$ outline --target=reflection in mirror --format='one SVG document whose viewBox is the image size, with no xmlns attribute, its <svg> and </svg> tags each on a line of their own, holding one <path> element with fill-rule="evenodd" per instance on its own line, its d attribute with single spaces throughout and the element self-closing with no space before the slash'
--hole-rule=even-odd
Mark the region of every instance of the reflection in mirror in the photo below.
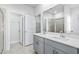
<svg viewBox="0 0 79 59">
<path fill-rule="evenodd" d="M 39 16 L 36 16 L 36 33 L 40 33 L 41 31 L 41 15 L 37 15 Z"/>
<path fill-rule="evenodd" d="M 64 32 L 64 5 L 58 5 L 48 10 L 43 13 L 43 24 L 47 26 L 43 26 L 44 30 L 42 31 L 51 32 L 56 32 L 57 33 Z M 45 22 L 46 20 L 46 24 Z M 44 21 L 44 19 L 45 19 L 45 20 Z"/>
<path fill-rule="evenodd" d="M 48 19 L 48 32 L 55 32 L 55 20 L 54 19 L 50 19 L 49 21 Z"/>
<path fill-rule="evenodd" d="M 64 18 L 62 18 L 57 20 L 56 21 L 56 31 L 57 33 L 62 32 L 64 32 Z"/>
</svg>

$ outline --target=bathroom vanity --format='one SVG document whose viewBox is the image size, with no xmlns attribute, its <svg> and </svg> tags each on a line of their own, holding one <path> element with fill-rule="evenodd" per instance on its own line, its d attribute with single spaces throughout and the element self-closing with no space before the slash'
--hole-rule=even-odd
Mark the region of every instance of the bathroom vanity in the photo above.
<svg viewBox="0 0 79 59">
<path fill-rule="evenodd" d="M 75 39 L 75 40 L 71 38 L 66 38 L 56 37 L 59 35 L 54 36 L 56 35 L 52 36 L 54 35 L 51 36 L 47 34 L 41 34 L 37 33 L 39 34 L 34 34 L 34 44 L 33 42 L 34 51 L 39 54 L 78 54 L 79 52 L 79 42 L 78 44 L 79 40 L 77 39 Z"/>
<path fill-rule="evenodd" d="M 40 30 L 41 33 L 38 32 L 38 34 L 34 34 L 34 40 L 33 44 L 34 48 L 34 51 L 39 54 L 78 54 L 79 52 L 79 22 L 78 24 L 79 20 L 79 10 L 78 12 L 79 8 L 78 9 L 77 5 L 68 5 L 60 4 L 47 10 L 42 12 L 41 17 L 41 27 L 40 27 L 37 29 L 41 28 L 41 32 Z M 76 39 L 76 35 L 74 38 L 72 34 L 78 34 L 77 37 Z M 47 34 L 48 32 L 52 33 L 54 34 Z M 65 36 L 63 35 L 61 34 L 65 34 Z M 42 33 L 44 34 L 41 34 Z M 70 34 L 72 35 L 69 35 Z"/>
</svg>

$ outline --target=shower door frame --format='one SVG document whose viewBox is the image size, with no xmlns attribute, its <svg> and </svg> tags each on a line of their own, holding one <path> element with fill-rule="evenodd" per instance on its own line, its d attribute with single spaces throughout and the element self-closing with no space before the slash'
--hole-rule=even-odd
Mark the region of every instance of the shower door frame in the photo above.
<svg viewBox="0 0 79 59">
<path fill-rule="evenodd" d="M 6 10 L 4 8 L 0 7 L 1 11 L 3 14 L 2 13 L 3 17 L 3 22 L 2 20 L 3 24 L 3 48 L 1 54 L 2 54 L 5 48 L 5 42 L 4 44 L 5 40 L 4 41 L 5 37 L 5 20 Z"/>
</svg>

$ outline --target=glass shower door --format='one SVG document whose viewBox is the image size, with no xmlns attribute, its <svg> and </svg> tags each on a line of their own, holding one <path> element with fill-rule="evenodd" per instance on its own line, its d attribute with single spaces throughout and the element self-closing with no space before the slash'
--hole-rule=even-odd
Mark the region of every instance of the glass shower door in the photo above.
<svg viewBox="0 0 79 59">
<path fill-rule="evenodd" d="M 4 26 L 2 25 L 4 25 L 3 21 L 4 23 L 3 14 L 3 13 L 1 9 L 0 10 L 0 55 L 2 53 L 4 46 L 3 42 L 4 44 L 3 40 L 4 42 L 4 35 L 3 32 L 4 34 L 3 30 Z"/>
</svg>

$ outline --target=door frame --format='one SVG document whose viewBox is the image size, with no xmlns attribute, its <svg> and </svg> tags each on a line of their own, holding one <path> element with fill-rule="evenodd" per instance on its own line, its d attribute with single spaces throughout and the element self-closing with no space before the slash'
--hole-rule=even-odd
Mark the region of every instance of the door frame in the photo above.
<svg viewBox="0 0 79 59">
<path fill-rule="evenodd" d="M 22 20 L 22 27 L 23 25 L 23 15 L 15 12 L 10 12 L 10 14 L 15 14 L 22 17 L 20 21 Z M 22 36 L 22 43 L 23 41 L 23 33 L 21 34 Z M 19 32 L 23 32 L 23 28 L 22 30 Z M 20 33 L 18 34 L 20 35 Z M 20 36 L 18 37 L 20 38 Z M 20 29 L 20 28 L 19 27 L 19 29 Z M 10 42 L 11 44 L 11 41 Z"/>
<path fill-rule="evenodd" d="M 8 26 L 9 20 L 8 18 L 10 17 L 8 16 L 11 12 L 22 16 L 22 27 L 23 27 L 23 22 L 24 22 L 24 14 L 21 13 L 19 13 L 15 11 L 10 11 L 10 10 L 8 10 L 5 7 L 2 7 L 0 6 L 0 8 L 3 11 L 3 14 L 4 14 L 4 42 L 3 42 L 4 48 L 3 51 L 6 51 L 10 49 L 10 42 L 9 41 L 10 41 L 10 36 L 7 36 L 10 35 L 10 33 L 8 33 L 8 28 L 9 30 L 11 29 L 9 28 L 10 26 Z M 23 30 L 22 30 L 22 36 L 23 36 Z M 22 39 L 25 39 L 22 37 Z M 24 29 L 22 28 L 22 29 Z M 8 26 L 8 27 L 7 26 Z"/>
<path fill-rule="evenodd" d="M 25 40 L 26 42 L 25 35 L 25 25 L 26 27 L 25 22 L 27 18 L 27 16 L 31 16 L 34 17 L 35 23 L 34 22 L 35 26 L 35 33 L 36 31 L 36 23 L 35 16 L 27 14 L 24 16 L 23 25 L 23 46 L 27 46 L 32 44 L 30 44 L 26 45 L 26 44 Z M 28 33 L 27 29 L 26 32 Z M 30 31 L 30 33 L 31 33 L 31 32 Z"/>
<path fill-rule="evenodd" d="M 6 22 L 5 24 L 6 16 L 5 18 L 6 14 L 6 9 L 1 7 L 0 8 L 0 9 L 3 14 L 3 48 L 1 54 L 2 54 L 5 49 L 5 26 Z"/>
</svg>

